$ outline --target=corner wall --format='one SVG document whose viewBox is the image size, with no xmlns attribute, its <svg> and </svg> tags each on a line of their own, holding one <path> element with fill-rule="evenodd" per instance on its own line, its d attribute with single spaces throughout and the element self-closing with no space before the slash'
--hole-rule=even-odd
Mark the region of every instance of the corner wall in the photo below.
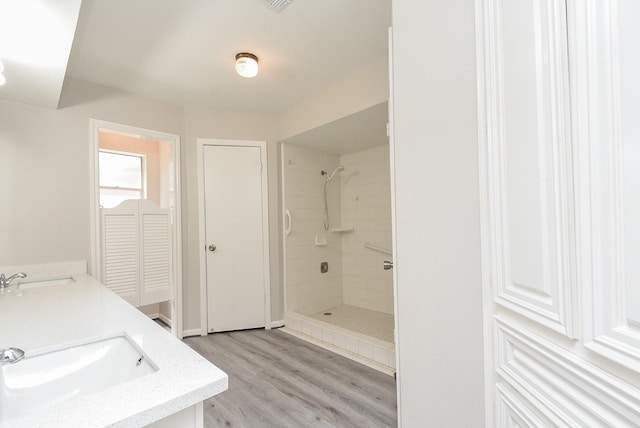
<svg viewBox="0 0 640 428">
<path fill-rule="evenodd" d="M 383 261 L 393 260 L 392 256 L 366 247 L 367 243 L 380 249 L 391 252 L 392 247 L 391 236 L 391 202 L 389 144 L 340 156 L 340 164 L 346 168 L 341 175 L 342 218 L 344 226 L 354 226 L 354 232 L 343 234 L 342 241 L 343 265 L 343 300 L 345 304 L 390 314 L 393 314 L 394 304 L 392 271 L 383 269 Z"/>
<path fill-rule="evenodd" d="M 480 260 L 479 186 L 478 165 L 474 11 L 474 0 L 427 1 L 393 0 L 393 137 L 392 141 L 395 177 L 395 215 L 397 295 L 398 404 L 401 427 L 484 427 L 483 305 Z"/>
<path fill-rule="evenodd" d="M 354 73 L 335 82 L 324 89 L 281 112 L 278 116 L 278 140 L 281 141 L 287 138 L 315 128 L 341 118 L 379 104 L 388 101 L 388 60 L 386 56 L 377 61 L 367 65 Z"/>
</svg>

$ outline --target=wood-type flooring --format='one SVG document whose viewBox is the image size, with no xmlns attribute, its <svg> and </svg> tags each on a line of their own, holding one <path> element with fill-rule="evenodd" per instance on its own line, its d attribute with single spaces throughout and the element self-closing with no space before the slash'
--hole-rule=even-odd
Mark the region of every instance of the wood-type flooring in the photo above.
<svg viewBox="0 0 640 428">
<path fill-rule="evenodd" d="M 350 427 L 397 427 L 396 388 L 394 378 L 278 330 L 248 330 L 235 332 L 210 334 L 205 337 L 195 337 L 183 339 L 188 345 L 229 375 L 229 390 L 204 401 L 204 427 Z"/>
</svg>

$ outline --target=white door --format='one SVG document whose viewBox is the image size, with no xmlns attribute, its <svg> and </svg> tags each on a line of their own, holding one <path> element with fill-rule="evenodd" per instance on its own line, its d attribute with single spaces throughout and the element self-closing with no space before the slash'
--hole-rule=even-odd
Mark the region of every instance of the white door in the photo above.
<svg viewBox="0 0 640 428">
<path fill-rule="evenodd" d="M 519 1 L 477 0 L 478 62 L 480 93 L 480 139 L 483 230 L 483 273 L 485 292 L 491 299 L 486 309 L 487 337 L 492 346 L 486 346 L 488 426 L 536 426 L 640 426 L 640 269 L 640 201 L 639 192 L 640 148 L 640 64 L 638 56 L 640 5 L 637 1 L 563 0 Z"/>
<path fill-rule="evenodd" d="M 206 261 L 207 321 L 207 332 L 215 332 L 265 327 L 265 281 L 267 281 L 265 269 L 264 231 L 267 225 L 263 215 L 263 181 L 261 147 L 204 145 L 203 153 Z"/>
</svg>

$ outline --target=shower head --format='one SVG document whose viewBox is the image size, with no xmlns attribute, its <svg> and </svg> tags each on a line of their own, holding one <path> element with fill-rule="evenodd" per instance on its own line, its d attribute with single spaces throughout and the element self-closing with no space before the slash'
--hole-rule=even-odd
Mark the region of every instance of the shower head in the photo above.
<svg viewBox="0 0 640 428">
<path fill-rule="evenodd" d="M 344 166 L 339 166 L 328 176 L 327 181 L 327 182 L 331 181 L 334 176 L 336 173 L 344 171 Z"/>
</svg>

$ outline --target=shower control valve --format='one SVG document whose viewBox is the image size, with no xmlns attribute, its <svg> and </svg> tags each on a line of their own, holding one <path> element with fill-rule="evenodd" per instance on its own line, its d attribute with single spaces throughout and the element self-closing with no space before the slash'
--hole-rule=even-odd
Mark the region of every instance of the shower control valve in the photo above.
<svg viewBox="0 0 640 428">
<path fill-rule="evenodd" d="M 327 273 L 329 269 L 329 267 L 328 262 L 321 262 L 320 268 L 320 272 L 323 273 Z"/>
</svg>

